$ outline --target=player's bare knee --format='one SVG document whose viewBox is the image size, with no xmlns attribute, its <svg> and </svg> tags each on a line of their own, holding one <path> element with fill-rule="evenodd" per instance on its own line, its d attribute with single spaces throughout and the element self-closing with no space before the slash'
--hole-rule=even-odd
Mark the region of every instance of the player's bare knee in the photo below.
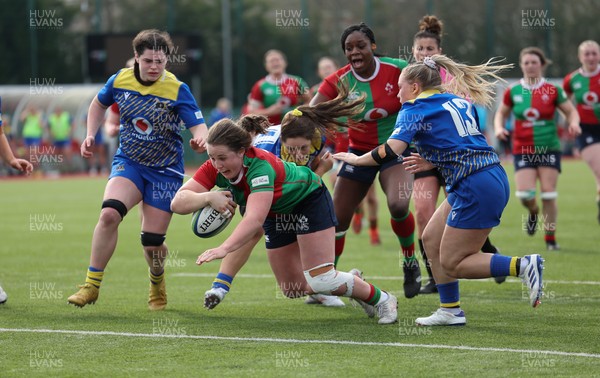
<svg viewBox="0 0 600 378">
<path fill-rule="evenodd" d="M 441 256 L 440 257 L 440 265 L 442 268 L 445 274 L 449 276 L 454 278 L 458 278 L 459 276 L 459 271 L 458 266 L 454 260 L 450 258 L 445 258 Z"/>
<path fill-rule="evenodd" d="M 427 228 L 423 233 L 422 237 L 423 245 L 427 254 L 428 258 L 433 258 L 438 256 L 439 252 L 439 244 L 437 244 L 437 239 L 436 235 L 433 235 L 431 231 L 429 232 L 428 233 Z"/>
<path fill-rule="evenodd" d="M 354 284 L 354 276 L 349 273 L 336 271 L 332 264 L 328 263 L 313 268 L 309 270 L 304 271 L 306 281 L 312 290 L 316 293 L 327 295 L 339 295 L 349 297 L 352 295 Z M 319 274 L 313 275 L 317 270 L 331 265 L 331 269 Z"/>
<path fill-rule="evenodd" d="M 409 211 L 409 203 L 410 193 L 406 193 L 407 200 L 397 200 L 387 204 L 391 215 L 397 219 L 403 219 L 408 215 Z"/>
</svg>

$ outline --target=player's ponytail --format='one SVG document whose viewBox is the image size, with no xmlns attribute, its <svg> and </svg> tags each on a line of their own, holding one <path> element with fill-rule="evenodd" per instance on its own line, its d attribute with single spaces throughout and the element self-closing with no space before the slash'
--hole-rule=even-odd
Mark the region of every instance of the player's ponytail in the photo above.
<svg viewBox="0 0 600 378">
<path fill-rule="evenodd" d="M 475 103 L 483 105 L 487 107 L 493 103 L 494 89 L 497 81 L 506 81 L 497 75 L 502 71 L 513 67 L 513 64 L 496 64 L 504 60 L 503 58 L 492 58 L 482 65 L 471 66 L 455 62 L 444 55 L 435 55 L 426 58 L 423 62 L 414 63 L 402 70 L 402 74 L 409 83 L 415 82 L 419 82 L 424 90 L 433 89 L 437 89 L 453 93 L 461 93 L 468 97 Z M 441 66 L 454 78 L 449 82 L 442 85 L 439 69 Z"/>
<path fill-rule="evenodd" d="M 349 100 L 350 91 L 347 84 L 343 83 L 339 87 L 337 97 L 331 100 L 319 103 L 313 106 L 303 105 L 287 113 L 282 120 L 281 129 L 281 138 L 284 142 L 287 138 L 302 137 L 311 140 L 313 139 L 317 131 L 322 135 L 333 136 L 338 127 L 343 127 L 358 128 L 357 125 L 349 124 L 340 118 L 346 117 L 350 118 L 359 114 L 364 110 L 364 103 L 365 95 Z"/>
<path fill-rule="evenodd" d="M 261 134 L 266 134 L 267 130 L 271 125 L 269 121 L 266 117 L 258 115 L 249 114 L 244 116 L 238 121 L 238 125 L 244 130 L 254 136 Z"/>
</svg>

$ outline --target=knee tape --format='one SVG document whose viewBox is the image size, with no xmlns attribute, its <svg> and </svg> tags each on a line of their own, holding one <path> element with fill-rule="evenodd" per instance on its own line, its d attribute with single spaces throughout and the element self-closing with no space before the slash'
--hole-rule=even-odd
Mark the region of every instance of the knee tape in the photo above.
<svg viewBox="0 0 600 378">
<path fill-rule="evenodd" d="M 149 246 L 156 247 L 161 246 L 164 242 L 166 238 L 166 234 L 159 234 L 141 231 L 141 244 L 144 246 Z"/>
<path fill-rule="evenodd" d="M 346 285 L 347 291 L 341 295 L 348 297 L 352 295 L 354 284 L 354 276 L 349 273 L 336 271 L 334 268 L 324 273 L 314 277 L 310 276 L 310 270 L 304 272 L 305 277 L 308 284 L 315 293 L 330 295 L 344 285 Z M 319 268 L 323 266 L 319 266 L 313 269 Z"/>
<path fill-rule="evenodd" d="M 114 199 L 108 199 L 103 201 L 102 205 L 102 209 L 107 208 L 112 208 L 116 210 L 120 215 L 123 220 L 124 217 L 127 213 L 127 208 L 124 203 L 118 200 Z"/>
<path fill-rule="evenodd" d="M 531 190 L 520 191 L 516 191 L 515 196 L 516 194 L 516 197 L 522 200 L 529 200 L 534 199 L 536 194 L 536 190 L 535 189 L 531 189 Z"/>
<path fill-rule="evenodd" d="M 558 197 L 558 193 L 555 191 L 553 192 L 541 192 L 541 194 L 540 196 L 542 200 L 550 200 L 555 199 Z"/>
</svg>

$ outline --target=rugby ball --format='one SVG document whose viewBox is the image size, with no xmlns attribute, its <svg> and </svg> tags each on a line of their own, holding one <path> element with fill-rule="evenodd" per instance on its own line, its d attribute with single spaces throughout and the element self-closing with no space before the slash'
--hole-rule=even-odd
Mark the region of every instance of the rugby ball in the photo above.
<svg viewBox="0 0 600 378">
<path fill-rule="evenodd" d="M 191 225 L 192 226 L 192 230 L 196 236 L 203 238 L 208 238 L 216 235 L 226 228 L 234 216 L 227 218 L 218 211 L 209 205 L 200 209 L 193 213 Z"/>
<path fill-rule="evenodd" d="M 223 216 L 222 214 L 211 206 L 207 205 L 206 207 L 200 209 L 193 213 L 191 225 L 192 226 L 192 230 L 196 236 L 203 238 L 208 238 L 216 235 L 226 228 L 233 218 L 233 214 L 228 217 Z M 218 191 L 232 191 L 228 189 L 222 188 Z"/>
</svg>

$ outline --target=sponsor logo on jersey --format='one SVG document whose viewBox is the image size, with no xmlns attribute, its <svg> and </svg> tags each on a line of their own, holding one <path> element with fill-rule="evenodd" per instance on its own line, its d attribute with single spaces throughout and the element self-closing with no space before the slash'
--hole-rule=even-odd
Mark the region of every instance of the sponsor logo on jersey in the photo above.
<svg viewBox="0 0 600 378">
<path fill-rule="evenodd" d="M 523 112 L 523 116 L 529 121 L 533 121 L 531 122 L 538 120 L 540 116 L 540 114 L 538 110 L 534 108 L 528 108 Z"/>
<path fill-rule="evenodd" d="M 513 100 L 514 103 L 522 103 L 523 101 L 523 96 L 521 95 L 514 95 Z"/>
<path fill-rule="evenodd" d="M 588 91 L 584 93 L 583 98 L 584 103 L 588 105 L 593 105 L 597 103 L 598 101 L 598 96 L 597 94 L 593 92 Z"/>
<path fill-rule="evenodd" d="M 124 95 L 124 99 L 127 100 L 130 94 L 129 92 L 125 92 Z"/>
<path fill-rule="evenodd" d="M 550 99 L 549 95 L 545 94 L 543 94 L 542 97 L 541 96 L 543 102 L 548 102 Z"/>
<path fill-rule="evenodd" d="M 152 133 L 153 129 L 152 125 L 149 121 L 142 117 L 137 117 L 132 120 L 132 123 L 136 131 L 141 134 L 145 135 L 149 135 Z"/>
<path fill-rule="evenodd" d="M 196 119 L 203 119 L 203 115 L 201 111 L 199 110 L 194 113 L 196 117 Z"/>
<path fill-rule="evenodd" d="M 252 179 L 251 182 L 252 186 L 254 187 L 258 186 L 267 185 L 269 184 L 269 177 L 265 175 L 266 176 L 262 176 Z"/>
<path fill-rule="evenodd" d="M 384 109 L 380 108 L 375 108 L 368 111 L 363 118 L 364 118 L 365 121 L 375 121 L 384 118 L 388 116 L 388 112 Z"/>
</svg>

